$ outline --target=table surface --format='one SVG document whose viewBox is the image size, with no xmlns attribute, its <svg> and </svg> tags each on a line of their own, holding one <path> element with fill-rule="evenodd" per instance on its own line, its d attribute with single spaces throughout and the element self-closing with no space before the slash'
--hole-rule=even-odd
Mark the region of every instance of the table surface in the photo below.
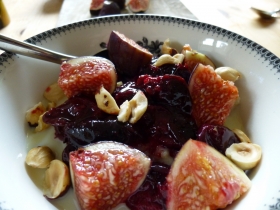
<svg viewBox="0 0 280 210">
<path fill-rule="evenodd" d="M 184 4 L 186 8 L 185 14 L 190 16 L 193 14 L 199 21 L 215 25 L 237 33 L 250 39 L 266 48 L 279 57 L 280 57 L 280 19 L 268 20 L 263 20 L 249 8 L 252 6 L 268 10 L 280 7 L 280 2 L 276 0 L 197 0 L 193 1 L 189 0 L 177 0 L 179 4 Z M 24 40 L 32 36 L 60 25 L 70 23 L 77 20 L 77 18 L 86 19 L 89 14 L 89 10 L 90 0 L 79 0 L 83 4 L 79 4 L 79 9 L 87 11 L 80 14 L 77 6 L 77 0 L 41 0 L 37 1 L 31 0 L 2 0 L 7 10 L 10 17 L 10 23 L 4 28 L 0 30 L 0 33 L 20 40 Z M 162 10 L 156 13 L 165 14 L 170 10 Z M 164 0 L 149 0 L 155 3 L 158 1 L 162 2 Z M 74 12 L 69 13 L 69 8 L 73 8 Z M 72 6 L 71 4 L 76 4 Z"/>
</svg>

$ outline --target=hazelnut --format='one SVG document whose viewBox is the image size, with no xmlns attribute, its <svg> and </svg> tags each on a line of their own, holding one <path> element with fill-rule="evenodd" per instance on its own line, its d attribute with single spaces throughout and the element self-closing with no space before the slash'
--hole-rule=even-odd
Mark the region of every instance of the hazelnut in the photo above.
<svg viewBox="0 0 280 210">
<path fill-rule="evenodd" d="M 45 98 L 49 101 L 53 102 L 57 102 L 63 98 L 65 96 L 63 90 L 59 87 L 58 83 L 53 83 L 55 84 L 52 84 L 46 88 L 43 94 Z"/>
<path fill-rule="evenodd" d="M 45 146 L 39 146 L 34 148 L 33 148 L 28 152 L 25 160 L 26 164 L 32 167 L 37 168 L 47 168 L 50 164 L 50 163 L 55 157 L 54 153 L 52 151 L 49 147 Z"/>
<path fill-rule="evenodd" d="M 56 103 L 54 102 L 49 102 L 47 106 L 47 110 L 49 111 L 51 109 L 56 107 Z"/>
<path fill-rule="evenodd" d="M 123 83 L 124 82 L 120 81 L 118 82 L 117 82 L 116 86 L 119 87 L 123 85 Z"/>
<path fill-rule="evenodd" d="M 95 94 L 95 98 L 97 103 L 98 108 L 109 114 L 113 114 L 118 115 L 118 114 L 120 110 L 115 100 L 109 92 L 102 86 L 97 94 Z"/>
<path fill-rule="evenodd" d="M 238 129 L 233 129 L 232 131 L 235 133 L 241 142 L 252 143 L 250 139 L 242 130 Z"/>
<path fill-rule="evenodd" d="M 25 116 L 27 121 L 30 126 L 37 126 L 38 124 L 39 117 L 46 111 L 46 109 L 43 104 L 42 102 L 39 102 L 30 109 L 28 110 L 27 111 Z"/>
<path fill-rule="evenodd" d="M 170 40 L 168 39 L 166 39 L 163 44 L 161 49 L 161 53 L 163 54 L 167 54 L 172 55 L 177 54 L 177 50 L 170 47 Z"/>
<path fill-rule="evenodd" d="M 54 199 L 59 197 L 65 194 L 69 188 L 71 182 L 69 169 L 67 165 L 63 162 L 59 160 L 56 159 L 51 161 L 49 168 L 46 170 L 45 175 L 45 179 L 44 196 L 50 199 Z"/>
<path fill-rule="evenodd" d="M 142 116 L 146 111 L 148 106 L 148 101 L 145 95 L 142 91 L 138 91 L 133 98 L 129 101 L 131 108 L 132 112 L 131 113 L 131 117 L 129 121 L 132 124 L 137 122 Z"/>
<path fill-rule="evenodd" d="M 117 117 L 118 121 L 122 122 L 126 122 L 129 120 L 130 123 L 135 123 L 140 119 L 147 109 L 148 105 L 148 101 L 145 95 L 142 91 L 138 91 L 130 101 L 127 101 L 127 100 L 120 106 L 120 110 L 118 115 Z"/>
<path fill-rule="evenodd" d="M 128 121 L 131 114 L 131 106 L 128 100 L 126 100 L 120 107 L 120 111 L 117 117 L 118 121 L 122 122 L 126 122 Z"/>
<path fill-rule="evenodd" d="M 183 47 L 182 51 L 193 51 L 193 50 L 190 45 L 191 44 L 185 44 Z"/>
<path fill-rule="evenodd" d="M 179 64 L 183 62 L 184 60 L 184 55 L 182 54 L 176 54 L 173 56 L 172 56 L 168 54 L 165 54 L 161 55 L 158 59 L 158 60 L 153 64 L 158 67 L 159 66 L 161 66 L 165 64 Z"/>
<path fill-rule="evenodd" d="M 49 126 L 50 128 L 50 125 L 45 123 L 43 120 L 43 115 L 45 114 L 40 115 L 40 116 L 38 120 L 38 124 L 35 129 L 35 132 L 39 132 L 44 130 L 48 128 Z"/>
<path fill-rule="evenodd" d="M 240 72 L 230 67 L 220 67 L 216 69 L 215 68 L 215 72 L 224 80 L 226 80 L 234 82 L 239 79 L 240 75 L 241 76 Z"/>
</svg>

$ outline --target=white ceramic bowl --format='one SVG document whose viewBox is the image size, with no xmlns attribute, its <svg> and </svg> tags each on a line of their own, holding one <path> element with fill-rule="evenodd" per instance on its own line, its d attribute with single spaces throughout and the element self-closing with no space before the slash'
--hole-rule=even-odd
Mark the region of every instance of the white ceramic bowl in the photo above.
<svg viewBox="0 0 280 210">
<path fill-rule="evenodd" d="M 107 41 L 111 31 L 116 30 L 137 41 L 146 37 L 149 42 L 157 40 L 162 41 L 169 37 L 174 46 L 179 46 L 188 43 L 194 49 L 207 55 L 219 66 L 229 66 L 239 70 L 243 76 L 237 84 L 240 92 L 241 100 L 239 107 L 240 117 L 239 122 L 253 141 L 261 146 L 263 150 L 263 157 L 260 165 L 249 174 L 252 181 L 252 188 L 244 197 L 233 204 L 227 209 L 278 209 L 280 204 L 280 170 L 277 165 L 280 158 L 280 135 L 278 124 L 280 117 L 280 101 L 279 97 L 280 91 L 280 59 L 266 49 L 250 40 L 237 34 L 215 26 L 192 20 L 170 17 L 151 15 L 125 15 L 92 19 L 59 27 L 30 38 L 26 41 L 60 52 L 79 56 L 84 55 L 92 55 L 101 50 L 100 43 Z M 30 178 L 34 172 L 26 167 L 24 161 L 29 147 L 45 143 L 57 148 L 57 141 L 52 144 L 52 135 L 38 135 L 33 137 L 25 121 L 25 111 L 42 99 L 42 93 L 47 86 L 57 80 L 59 69 L 58 65 L 22 56 L 4 53 L 0 57 L 0 127 L 1 131 L 0 188 L 0 209 L 14 210 L 37 209 L 76 209 L 75 201 L 71 200 L 72 192 L 68 193 L 65 197 L 53 202 L 49 202 L 43 197 L 40 189 L 41 185 L 35 180 Z M 63 203 L 66 198 L 72 201 L 68 204 Z"/>
</svg>

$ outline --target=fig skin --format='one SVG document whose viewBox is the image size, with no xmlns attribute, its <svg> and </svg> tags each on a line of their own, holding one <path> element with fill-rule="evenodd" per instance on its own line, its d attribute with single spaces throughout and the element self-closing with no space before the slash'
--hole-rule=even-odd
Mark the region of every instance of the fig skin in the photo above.
<svg viewBox="0 0 280 210">
<path fill-rule="evenodd" d="M 125 0 L 110 0 L 113 2 L 117 3 L 119 7 L 121 10 L 125 8 Z"/>
<path fill-rule="evenodd" d="M 70 152 L 70 170 L 74 191 L 78 202 L 82 210 L 93 210 L 91 209 L 109 210 L 126 201 L 128 197 L 140 187 L 146 177 L 151 165 L 151 159 L 139 150 L 132 148 L 127 145 L 118 142 L 110 141 L 101 141 L 82 147 L 75 151 Z M 110 200 L 105 199 L 109 197 Z"/>
<path fill-rule="evenodd" d="M 117 72 L 126 76 L 133 77 L 137 75 L 141 67 L 142 67 L 146 66 L 150 64 L 153 56 L 148 50 L 144 48 L 139 45 L 134 41 L 128 38 L 124 35 L 116 31 L 112 31 L 110 35 L 107 47 L 110 60 L 113 62 L 116 68 Z"/>
<path fill-rule="evenodd" d="M 197 140 L 204 142 L 213 147 L 217 150 L 224 155 L 227 148 L 231 146 L 234 143 L 240 143 L 239 139 L 238 138 L 235 133 L 228 128 L 224 126 L 218 125 L 204 125 L 199 128 L 199 129 L 197 133 Z"/>
<path fill-rule="evenodd" d="M 112 15 L 116 14 L 120 14 L 121 12 L 120 8 L 117 3 L 116 3 L 112 1 L 104 1 L 104 4 L 99 13 L 98 16 Z"/>
<path fill-rule="evenodd" d="M 91 15 L 96 16 L 98 15 L 104 4 L 104 0 L 92 0 L 91 3 L 90 7 L 90 11 Z"/>
</svg>

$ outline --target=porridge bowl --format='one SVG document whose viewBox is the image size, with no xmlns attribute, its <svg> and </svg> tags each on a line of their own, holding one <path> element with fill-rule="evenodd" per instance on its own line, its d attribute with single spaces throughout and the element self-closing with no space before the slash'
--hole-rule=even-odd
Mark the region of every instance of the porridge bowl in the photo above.
<svg viewBox="0 0 280 210">
<path fill-rule="evenodd" d="M 172 47 L 180 50 L 185 44 L 189 44 L 191 48 L 206 55 L 217 67 L 228 66 L 239 71 L 241 75 L 239 79 L 235 84 L 238 89 L 240 98 L 239 104 L 232 109 L 226 123 L 230 129 L 237 128 L 245 132 L 252 142 L 259 145 L 262 149 L 262 158 L 258 165 L 246 174 L 251 181 L 251 188 L 240 198 L 229 205 L 224 209 L 276 209 L 280 202 L 280 171 L 277 166 L 280 155 L 278 151 L 280 135 L 277 127 L 280 116 L 279 106 L 280 102 L 278 96 L 280 89 L 279 79 L 280 75 L 280 59 L 268 50 L 247 38 L 222 28 L 194 20 L 156 15 L 139 15 L 121 15 L 96 18 L 70 24 L 47 31 L 29 38 L 27 42 L 59 52 L 76 56 L 94 55 L 104 49 L 113 30 L 121 33 L 150 50 L 158 52 L 165 40 L 169 39 Z M 1 172 L 0 187 L 0 209 L 68 209 L 80 209 L 71 186 L 66 194 L 56 199 L 46 199 L 43 195 L 42 189 L 44 188 L 43 180 L 45 169 L 35 169 L 25 164 L 25 159 L 29 150 L 35 147 L 44 145 L 50 147 L 57 158 L 61 160 L 61 152 L 66 145 L 62 142 L 55 138 L 53 127 L 37 133 L 27 123 L 25 117 L 26 111 L 39 102 L 44 100 L 43 93 L 48 86 L 57 81 L 60 71 L 59 65 L 5 52 L 0 57 L 0 96 L 1 100 L 0 109 L 1 118 L 0 123 L 2 139 L 1 143 L 2 153 L 0 163 Z M 118 209 L 126 209 L 122 205 Z"/>
</svg>

